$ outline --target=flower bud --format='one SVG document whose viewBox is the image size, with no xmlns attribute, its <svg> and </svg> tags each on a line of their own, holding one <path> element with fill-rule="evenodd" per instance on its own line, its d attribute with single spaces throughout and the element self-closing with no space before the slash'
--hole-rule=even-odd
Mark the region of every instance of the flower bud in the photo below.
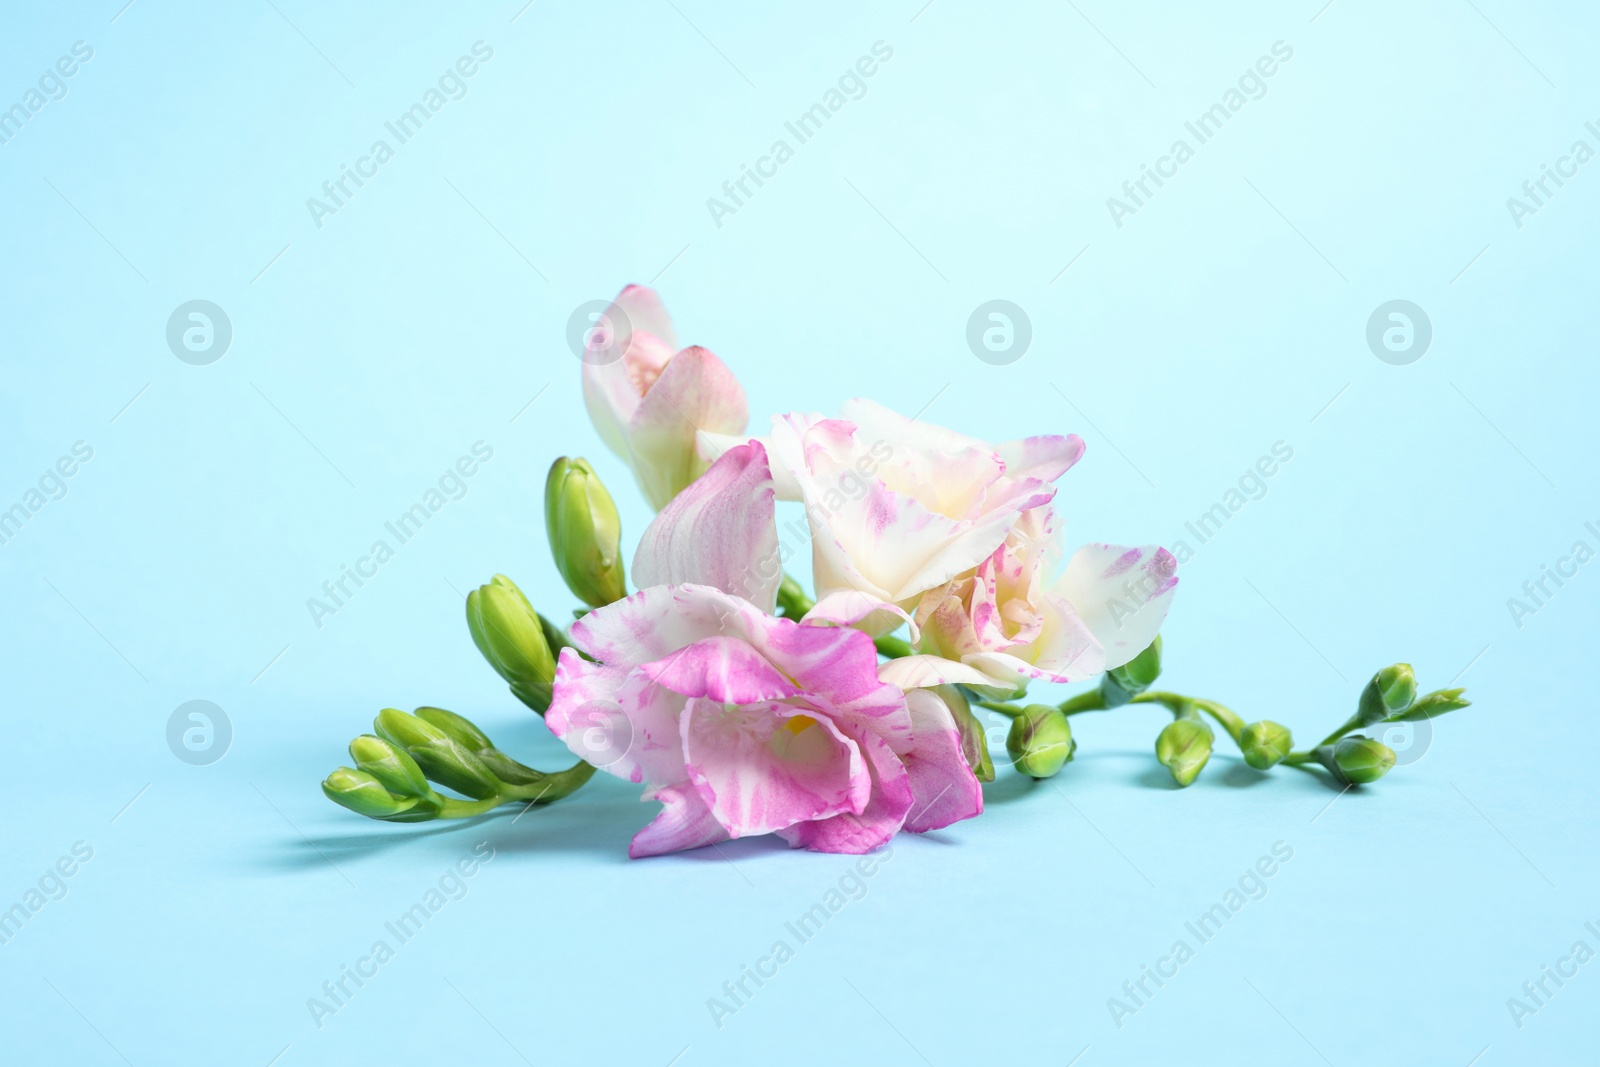
<svg viewBox="0 0 1600 1067">
<path fill-rule="evenodd" d="M 412 714 L 434 726 L 475 755 L 503 782 L 519 785 L 531 784 L 546 779 L 546 775 L 522 764 L 501 752 L 483 732 L 471 721 L 445 709 L 434 707 L 418 707 Z"/>
<path fill-rule="evenodd" d="M 561 457 L 552 465 L 546 482 L 545 511 L 548 538 L 557 567 L 570 590 L 590 607 L 602 607 L 627 596 L 620 545 L 620 521 L 614 502 L 586 459 Z"/>
<path fill-rule="evenodd" d="M 518 587 L 503 575 L 495 575 L 492 581 L 468 594 L 466 608 L 468 624 L 474 642 L 487 661 L 509 684 L 513 694 L 541 715 L 549 706 L 555 663 L 539 617 Z"/>
<path fill-rule="evenodd" d="M 1127 703 L 1132 697 L 1146 691 L 1160 676 L 1162 664 L 1162 638 L 1158 634 L 1154 641 L 1143 651 L 1123 665 L 1109 670 L 1103 675 L 1101 685 L 1102 695 L 1107 707 L 1117 707 Z"/>
<path fill-rule="evenodd" d="M 1267 719 L 1246 725 L 1240 736 L 1240 747 L 1247 764 L 1258 770 L 1270 769 L 1286 757 L 1292 750 L 1292 735 L 1287 727 Z"/>
<path fill-rule="evenodd" d="M 1189 786 L 1208 762 L 1212 749 L 1213 735 L 1211 729 L 1200 719 L 1178 718 L 1166 726 L 1157 737 L 1155 748 L 1158 759 L 1169 771 L 1179 786 Z"/>
<path fill-rule="evenodd" d="M 1362 735 L 1350 735 L 1331 746 L 1323 746 L 1317 750 L 1318 757 L 1337 779 L 1349 785 L 1359 785 L 1374 782 L 1382 777 L 1395 765 L 1396 755 L 1388 746 Z"/>
<path fill-rule="evenodd" d="M 978 781 L 987 783 L 994 781 L 995 773 L 983 725 L 972 712 L 968 700 L 955 685 L 939 685 L 929 690 L 940 698 L 950 710 L 960 733 L 962 752 Z"/>
<path fill-rule="evenodd" d="M 1057 707 L 1036 704 L 1027 706 L 1012 722 L 1007 738 L 1007 749 L 1017 770 L 1036 779 L 1048 778 L 1059 772 L 1072 757 L 1075 747 L 1067 717 Z"/>
<path fill-rule="evenodd" d="M 474 799 L 484 799 L 500 792 L 502 783 L 479 758 L 433 724 L 395 709 L 384 709 L 375 720 L 375 730 L 379 736 L 403 748 L 417 763 L 429 779 Z"/>
<path fill-rule="evenodd" d="M 1416 684 L 1413 669 L 1409 664 L 1400 663 L 1385 667 L 1375 674 L 1363 691 L 1358 704 L 1358 716 L 1362 726 L 1369 726 L 1386 719 L 1410 706 L 1416 696 Z"/>
<path fill-rule="evenodd" d="M 1471 706 L 1471 702 L 1462 698 L 1465 688 L 1453 688 L 1431 692 L 1421 697 L 1409 708 L 1402 713 L 1392 716 L 1392 721 L 1406 722 L 1426 719 Z"/>
<path fill-rule="evenodd" d="M 371 773 L 340 766 L 322 782 L 323 793 L 331 800 L 357 813 L 371 818 L 398 821 L 421 821 L 401 818 L 420 804 L 419 799 L 393 796 Z M 431 819 L 432 805 L 421 804 L 427 814 L 422 817 Z"/>
<path fill-rule="evenodd" d="M 363 735 L 350 742 L 349 750 L 359 769 L 373 777 L 387 790 L 402 797 L 422 797 L 432 792 L 420 767 L 402 748 L 381 738 L 370 735 Z"/>
</svg>

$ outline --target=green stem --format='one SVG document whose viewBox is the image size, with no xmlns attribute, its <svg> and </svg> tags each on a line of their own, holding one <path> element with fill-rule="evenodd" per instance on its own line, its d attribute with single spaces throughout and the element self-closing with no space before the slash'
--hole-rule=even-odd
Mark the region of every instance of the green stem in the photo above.
<svg viewBox="0 0 1600 1067">
<path fill-rule="evenodd" d="M 569 769 L 543 776 L 542 780 L 523 784 L 506 784 L 503 790 L 484 799 L 473 801 L 457 799 L 434 792 L 431 799 L 438 805 L 437 819 L 456 819 L 476 817 L 504 804 L 530 801 L 541 805 L 551 803 L 572 794 L 592 777 L 597 768 L 580 761 Z"/>
<path fill-rule="evenodd" d="M 1321 741 L 1319 746 L 1331 744 L 1362 725 L 1360 717 L 1357 715 L 1352 717 L 1336 730 Z"/>
<path fill-rule="evenodd" d="M 1209 715 L 1223 727 L 1237 745 L 1240 741 L 1245 724 L 1241 717 L 1225 706 L 1209 699 L 1189 697 L 1180 694 L 1164 691 L 1148 691 L 1131 698 L 1130 703 L 1159 703 L 1167 707 L 1179 717 L 1185 717 L 1182 709 L 1197 709 Z"/>
<path fill-rule="evenodd" d="M 890 636 L 875 638 L 875 644 L 880 654 L 890 658 L 903 658 L 913 654 L 913 650 L 908 642 L 903 639 Z"/>
<path fill-rule="evenodd" d="M 777 593 L 777 605 L 784 617 L 799 620 L 815 606 L 815 601 L 808 596 L 798 581 L 791 576 L 784 574 Z"/>
<path fill-rule="evenodd" d="M 1000 702 L 979 699 L 972 702 L 979 706 L 1013 718 L 1017 718 L 1024 713 L 1024 709 L 1016 705 Z"/>
<path fill-rule="evenodd" d="M 1066 715 L 1092 711 L 1110 710 L 1105 703 L 1101 690 L 1097 688 L 1070 697 L 1059 705 L 1059 709 Z"/>
</svg>

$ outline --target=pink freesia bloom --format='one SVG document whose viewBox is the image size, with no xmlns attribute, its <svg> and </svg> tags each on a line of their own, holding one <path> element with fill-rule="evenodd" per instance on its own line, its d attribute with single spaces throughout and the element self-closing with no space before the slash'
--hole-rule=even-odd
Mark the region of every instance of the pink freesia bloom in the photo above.
<svg viewBox="0 0 1600 1067">
<path fill-rule="evenodd" d="M 884 634 L 910 619 L 922 596 L 976 567 L 999 548 L 1022 515 L 1053 500 L 1056 480 L 1082 456 L 1083 442 L 1076 435 L 1035 437 L 996 446 L 900 415 L 870 401 L 857 399 L 845 402 L 840 419 L 792 413 L 774 418 L 770 442 L 779 497 L 803 501 L 813 532 L 813 574 L 818 601 L 810 620 L 858 625 L 873 634 Z M 701 434 L 701 447 L 715 452 L 730 438 Z"/>
<path fill-rule="evenodd" d="M 959 731 L 946 705 L 930 692 L 907 693 L 879 679 L 877 653 L 868 635 L 847 627 L 802 623 L 769 615 L 778 582 L 773 480 L 763 445 L 752 442 L 732 448 L 660 513 L 642 538 L 633 569 L 642 591 L 587 615 L 571 627 L 571 639 L 592 661 L 567 648 L 560 657 L 546 723 L 576 754 L 616 776 L 647 786 L 643 799 L 663 802 L 663 811 L 632 840 L 630 856 L 648 856 L 766 832 L 817 851 L 862 853 L 881 845 L 902 828 L 920 833 L 981 813 L 982 792 L 962 753 Z"/>
<path fill-rule="evenodd" d="M 1129 662 L 1154 640 L 1167 613 L 1177 583 L 1175 558 L 1163 548 L 1089 544 L 1075 552 L 1058 578 L 1051 579 L 1059 554 L 1050 507 L 1028 510 L 1008 533 L 1005 542 L 977 567 L 924 594 L 914 611 L 917 655 L 884 664 L 882 677 L 906 688 L 952 682 L 1007 690 L 1035 679 L 1056 682 L 1080 681 Z"/>
<path fill-rule="evenodd" d="M 696 432 L 740 434 L 749 419 L 743 388 L 725 364 L 708 350 L 695 345 L 679 350 L 672 322 L 655 291 L 633 284 L 624 289 L 589 333 L 583 358 L 583 392 L 590 417 L 607 446 L 630 465 L 641 490 L 654 508 L 661 508 L 707 468 L 696 449 Z"/>
</svg>

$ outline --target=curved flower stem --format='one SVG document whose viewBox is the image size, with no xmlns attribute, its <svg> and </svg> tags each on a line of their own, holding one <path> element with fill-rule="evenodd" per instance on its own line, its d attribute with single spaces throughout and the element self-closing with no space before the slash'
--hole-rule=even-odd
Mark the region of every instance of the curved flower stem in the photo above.
<svg viewBox="0 0 1600 1067">
<path fill-rule="evenodd" d="M 876 638 L 874 642 L 880 654 L 892 659 L 906 657 L 913 654 L 913 650 L 908 642 L 900 638 L 889 636 Z"/>
<path fill-rule="evenodd" d="M 1062 702 L 1059 707 L 1063 714 L 1068 715 L 1092 711 L 1110 710 L 1104 700 L 1102 692 L 1098 688 L 1075 695 Z"/>
<path fill-rule="evenodd" d="M 788 574 L 784 574 L 777 593 L 777 605 L 784 617 L 793 619 L 797 621 L 815 606 L 815 601 L 807 595 L 798 581 Z"/>
<path fill-rule="evenodd" d="M 1181 716 L 1179 709 L 1186 706 L 1205 712 L 1218 722 L 1235 742 L 1239 743 L 1245 724 L 1241 717 L 1221 703 L 1204 698 L 1191 697 L 1164 691 L 1148 691 L 1131 698 L 1131 703 L 1161 703 Z"/>
<path fill-rule="evenodd" d="M 1360 717 L 1356 714 L 1320 742 L 1318 746 L 1332 744 L 1362 725 Z"/>
</svg>

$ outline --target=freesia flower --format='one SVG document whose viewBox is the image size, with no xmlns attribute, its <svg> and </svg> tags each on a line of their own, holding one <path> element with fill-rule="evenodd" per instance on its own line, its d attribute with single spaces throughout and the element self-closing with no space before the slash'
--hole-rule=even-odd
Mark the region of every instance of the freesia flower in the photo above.
<svg viewBox="0 0 1600 1067">
<path fill-rule="evenodd" d="M 883 677 L 907 688 L 953 682 L 1009 690 L 1035 679 L 1056 682 L 1080 681 L 1129 662 L 1154 640 L 1166 615 L 1177 583 L 1175 558 L 1163 548 L 1089 544 L 1076 551 L 1058 577 L 1053 574 L 1060 555 L 1051 507 L 1045 506 L 1024 513 L 995 552 L 975 568 L 922 595 L 913 616 L 918 654 L 883 665 Z"/>
<path fill-rule="evenodd" d="M 632 840 L 630 856 L 653 855 L 755 834 L 776 833 L 795 847 L 860 854 L 881 845 L 902 828 L 920 833 L 981 813 L 982 792 L 962 753 L 958 728 L 947 706 L 932 692 L 906 693 L 878 678 L 878 657 L 870 637 L 854 628 L 803 623 L 771 615 L 778 582 L 773 480 L 764 447 L 752 441 L 729 450 L 660 513 L 641 539 L 633 570 L 640 592 L 588 614 L 570 628 L 574 648 L 561 651 L 547 723 L 580 757 L 617 776 L 647 786 L 643 799 L 661 801 L 664 810 Z"/>
<path fill-rule="evenodd" d="M 775 417 L 770 442 L 779 497 L 803 501 L 813 534 L 813 575 L 818 604 L 808 619 L 856 625 L 874 634 L 884 634 L 911 618 L 923 595 L 976 568 L 998 549 L 1024 514 L 1049 503 L 1056 493 L 1053 483 L 1079 459 L 1085 446 L 1077 435 L 1046 435 L 995 445 L 899 415 L 869 400 L 847 400 L 838 419 L 796 413 Z M 726 446 L 730 438 L 705 434 L 701 446 L 711 452 Z"/>
<path fill-rule="evenodd" d="M 627 462 L 650 505 L 658 510 L 707 468 L 695 449 L 697 431 L 738 435 L 748 422 L 748 407 L 742 387 L 727 366 L 710 351 L 695 345 L 679 350 L 672 322 L 655 291 L 639 285 L 625 287 L 589 334 L 583 356 L 583 392 L 590 417 L 608 448 Z"/>
</svg>

